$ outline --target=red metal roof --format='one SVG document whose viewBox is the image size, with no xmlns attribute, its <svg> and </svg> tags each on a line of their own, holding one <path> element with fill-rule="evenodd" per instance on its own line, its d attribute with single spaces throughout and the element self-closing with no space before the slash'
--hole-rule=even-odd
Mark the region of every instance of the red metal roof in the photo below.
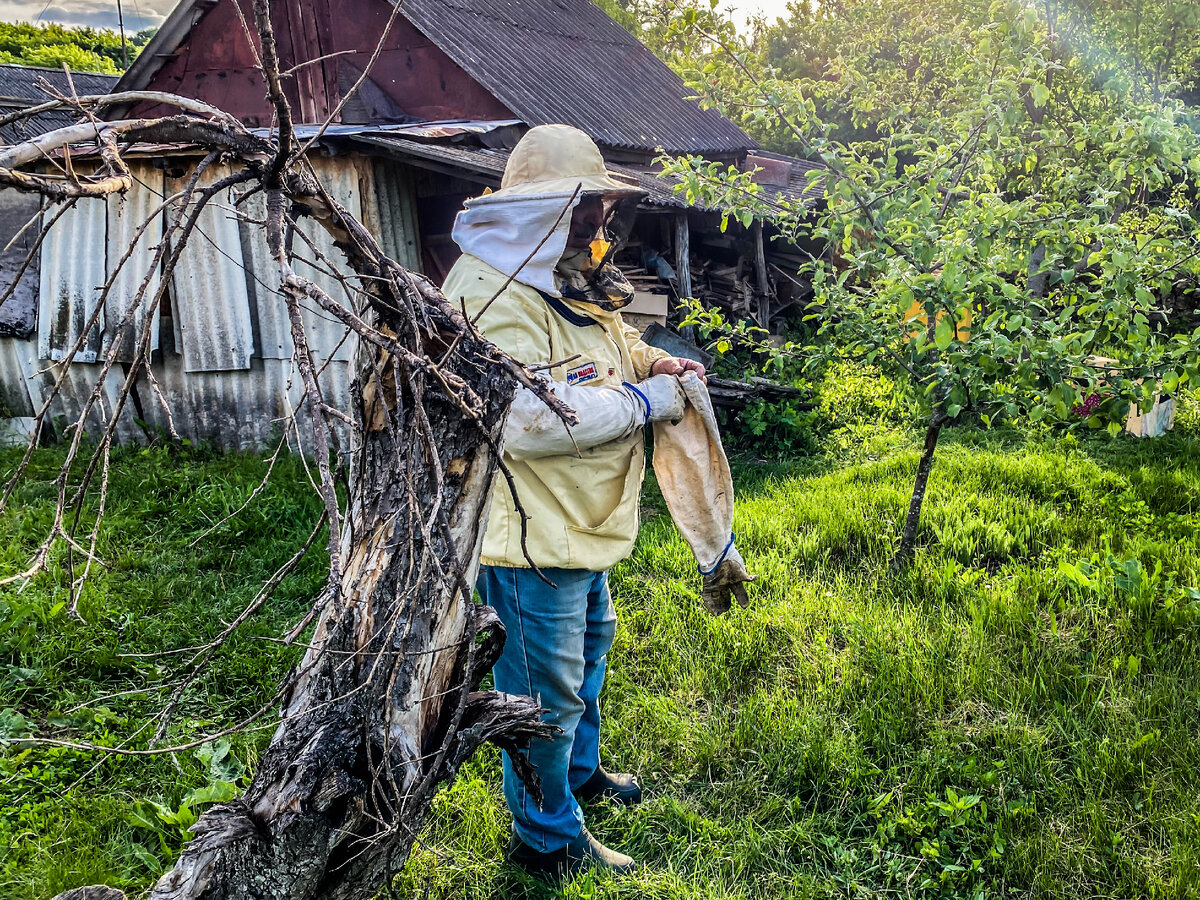
<svg viewBox="0 0 1200 900">
<path fill-rule="evenodd" d="M 578 127 L 606 146 L 653 152 L 658 146 L 672 153 L 738 154 L 756 146 L 755 142 L 727 118 L 686 98 L 692 93 L 663 62 L 590 0 L 402 0 L 401 13 L 462 68 L 529 125 L 564 123 Z"/>
<path fill-rule="evenodd" d="M 400 21 L 395 23 L 370 74 L 374 89 L 414 119 L 520 119 L 531 125 L 562 122 L 582 129 L 604 146 L 650 155 L 659 147 L 676 154 L 736 157 L 757 146 L 735 123 L 687 98 L 692 92 L 662 61 L 589 0 L 402 0 Z M 115 89 L 153 88 L 206 99 L 253 125 L 268 125 L 272 116 L 250 47 L 235 15 L 234 4 L 248 5 L 249 0 L 182 0 Z M 271 4 L 283 64 L 298 71 L 284 83 L 299 122 L 320 122 L 336 104 L 343 80 L 357 80 L 343 66 L 365 65 L 391 12 L 390 0 L 280 0 Z M 129 114 L 164 115 L 166 108 L 139 107 Z"/>
</svg>

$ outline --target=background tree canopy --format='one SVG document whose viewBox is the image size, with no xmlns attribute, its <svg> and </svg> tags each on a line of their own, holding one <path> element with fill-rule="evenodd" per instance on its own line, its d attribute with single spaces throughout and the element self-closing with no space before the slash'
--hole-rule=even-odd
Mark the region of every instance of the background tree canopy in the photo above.
<svg viewBox="0 0 1200 900">
<path fill-rule="evenodd" d="M 806 156 L 824 164 L 825 203 L 818 214 L 799 206 L 774 219 L 780 237 L 801 239 L 817 254 L 801 272 L 815 292 L 805 324 L 784 352 L 811 375 L 836 359 L 862 360 L 882 367 L 921 409 L 929 432 L 898 561 L 908 554 L 941 425 L 962 421 L 1027 423 L 1041 421 L 1119 431 L 1127 413 L 1197 378 L 1200 259 L 1200 142 L 1184 99 L 1194 83 L 1200 15 L 1195 3 L 1046 2 L 1036 7 L 1017 2 L 967 3 L 960 0 L 838 0 L 792 4 L 790 18 L 739 33 L 716 5 L 629 4 L 642 35 L 709 104 L 720 107 L 767 147 Z M 765 211 L 749 173 L 693 158 L 666 161 L 687 192 L 744 224 Z M 746 333 L 746 326 L 698 309 L 700 324 Z"/>
<path fill-rule="evenodd" d="M 112 30 L 83 27 L 67 27 L 55 24 L 37 25 L 26 23 L 0 23 L 0 63 L 9 63 L 56 68 L 66 64 L 71 70 L 116 74 L 123 70 L 123 53 L 120 35 Z M 127 35 L 128 60 L 132 62 L 153 36 L 155 29 L 147 29 Z"/>
</svg>

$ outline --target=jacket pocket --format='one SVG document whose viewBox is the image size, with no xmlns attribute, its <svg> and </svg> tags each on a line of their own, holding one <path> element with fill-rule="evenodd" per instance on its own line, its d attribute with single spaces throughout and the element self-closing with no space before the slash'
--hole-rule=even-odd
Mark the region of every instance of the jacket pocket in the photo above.
<svg viewBox="0 0 1200 900">
<path fill-rule="evenodd" d="M 611 345 L 600 344 L 591 346 L 579 353 L 577 358 L 564 365 L 562 379 L 569 386 L 620 384 L 622 380 L 620 359 L 616 357 L 616 350 Z"/>
<path fill-rule="evenodd" d="M 621 497 L 603 519 L 566 524 L 570 567 L 593 568 L 601 561 L 611 557 L 614 544 L 627 542 L 631 544 L 636 537 L 638 528 L 638 506 L 644 467 L 644 456 L 641 444 L 641 436 L 639 433 L 629 447 Z M 601 568 L 607 568 L 612 562 L 600 562 Z"/>
</svg>

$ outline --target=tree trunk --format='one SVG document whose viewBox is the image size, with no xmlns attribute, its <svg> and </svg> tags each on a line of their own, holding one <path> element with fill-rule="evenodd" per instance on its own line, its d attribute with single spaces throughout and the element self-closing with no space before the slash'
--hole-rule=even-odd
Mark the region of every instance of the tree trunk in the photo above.
<svg viewBox="0 0 1200 900">
<path fill-rule="evenodd" d="M 103 196 L 129 186 L 116 141 L 192 142 L 210 151 L 196 169 L 151 272 L 165 259 L 161 284 L 165 287 L 205 203 L 226 187 L 253 182 L 264 192 L 266 242 L 277 265 L 290 320 L 296 361 L 313 427 L 313 450 L 330 531 L 330 578 L 295 638 L 316 621 L 306 653 L 284 684 L 280 723 L 243 797 L 208 809 L 192 829 L 196 837 L 148 895 L 155 900 L 345 900 L 376 897 L 408 858 L 438 789 L 485 740 L 510 750 L 536 801 L 537 779 L 516 750 L 552 732 L 534 699 L 476 690 L 503 648 L 503 629 L 493 610 L 473 603 L 473 586 L 493 482 L 501 464 L 502 432 L 518 384 L 533 391 L 570 426 L 574 415 L 533 373 L 481 337 L 429 282 L 388 260 L 372 235 L 331 198 L 297 154 L 275 53 L 267 0 L 254 0 L 267 80 L 280 125 L 275 142 L 251 134 L 216 109 L 212 121 L 185 116 L 69 126 L 0 153 L 0 180 L 57 197 Z M 283 238 L 290 216 L 303 213 L 322 223 L 355 273 L 354 309 L 346 308 L 294 272 Z M 351 410 L 328 407 L 301 316 L 301 300 L 314 302 L 355 332 L 358 352 Z M 91 177 L 30 173 L 7 167 L 39 163 L 51 150 L 89 139 L 99 140 L 107 164 Z M 349 424 L 352 448 L 346 512 L 339 506 L 329 451 L 330 424 Z M 245 168 L 201 191 L 195 188 L 205 168 L 220 156 L 239 159 Z M 70 504 L 60 489 L 54 526 L 31 573 L 44 564 Z M 107 442 L 93 456 L 77 496 L 81 500 Z M 149 325 L 138 342 L 141 363 L 149 362 Z M 198 658 L 197 667 L 235 629 L 236 622 Z M 77 897 L 110 897 L 95 887 L 74 891 Z M 99 315 L 109 294 L 106 286 L 93 316 Z M 70 472 L 78 436 L 62 470 Z"/>
<path fill-rule="evenodd" d="M 156 900 L 191 898 L 366 898 L 378 893 L 405 861 L 425 819 L 436 788 L 486 739 L 512 748 L 545 731 L 537 704 L 528 698 L 474 691 L 501 651 L 504 633 L 492 609 L 475 604 L 471 593 L 490 490 L 498 466 L 494 451 L 516 384 L 493 367 L 479 366 L 478 340 L 466 336 L 441 368 L 464 379 L 480 398 L 483 431 L 416 362 L 412 368 L 383 352 L 361 366 L 354 397 L 361 413 L 363 384 L 378 384 L 381 368 L 389 374 L 387 419 L 366 427 L 351 466 L 350 495 L 342 545 L 343 578 L 327 589 L 310 649 L 291 675 L 281 723 L 244 796 L 209 809 L 193 829 L 197 836 L 149 895 Z"/>
<path fill-rule="evenodd" d="M 899 546 L 891 562 L 891 569 L 896 570 L 904 568 L 912 559 L 921 510 L 941 429 L 945 420 L 940 411 L 935 409 L 930 424 L 927 428 L 922 455 L 918 466 L 909 507 Z"/>
</svg>

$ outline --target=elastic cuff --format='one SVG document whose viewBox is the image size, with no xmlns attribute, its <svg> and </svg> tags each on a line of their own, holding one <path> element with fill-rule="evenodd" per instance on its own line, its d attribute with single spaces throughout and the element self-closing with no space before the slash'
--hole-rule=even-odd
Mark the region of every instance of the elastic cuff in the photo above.
<svg viewBox="0 0 1200 900">
<path fill-rule="evenodd" d="M 644 424 L 648 425 L 651 417 L 651 406 L 649 401 L 645 394 L 639 390 L 636 386 L 627 382 L 621 383 L 634 393 L 642 402 L 645 408 L 645 420 Z"/>
<path fill-rule="evenodd" d="M 706 576 L 713 574 L 727 557 L 734 544 L 736 535 L 731 532 L 731 536 L 723 551 L 710 569 L 706 571 L 698 565 L 699 574 Z"/>
</svg>

